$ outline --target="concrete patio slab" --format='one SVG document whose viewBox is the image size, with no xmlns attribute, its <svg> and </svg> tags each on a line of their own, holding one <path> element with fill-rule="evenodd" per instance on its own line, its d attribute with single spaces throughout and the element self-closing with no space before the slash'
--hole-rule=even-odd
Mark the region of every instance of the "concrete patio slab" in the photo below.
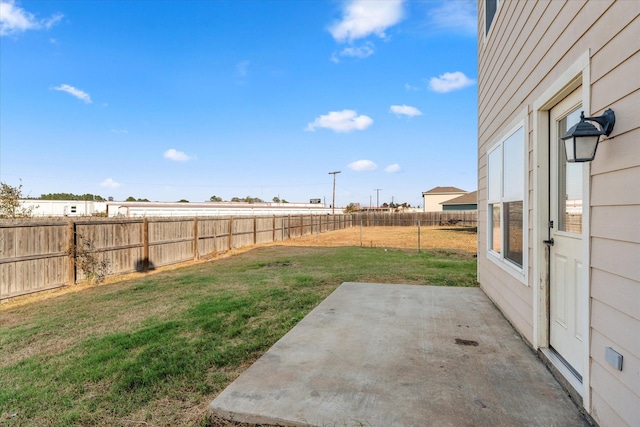
<svg viewBox="0 0 640 427">
<path fill-rule="evenodd" d="M 210 412 L 227 419 L 242 422 L 292 426 L 546 426 L 584 426 L 588 424 L 557 382 L 479 288 L 464 288 L 356 283 L 344 283 L 208 405 Z"/>
</svg>

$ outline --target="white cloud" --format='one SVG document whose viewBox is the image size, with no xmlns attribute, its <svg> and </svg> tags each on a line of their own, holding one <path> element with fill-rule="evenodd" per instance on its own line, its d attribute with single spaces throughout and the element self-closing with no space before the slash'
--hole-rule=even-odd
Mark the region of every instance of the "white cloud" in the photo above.
<svg viewBox="0 0 640 427">
<path fill-rule="evenodd" d="M 409 106 L 402 104 L 404 105 L 393 105 L 390 107 L 390 111 L 398 115 L 404 115 L 410 117 L 412 117 L 422 115 L 422 112 L 415 107 Z"/>
<path fill-rule="evenodd" d="M 192 157 L 181 151 L 176 150 L 172 148 L 164 152 L 164 158 L 175 161 L 185 162 L 192 159 Z"/>
<path fill-rule="evenodd" d="M 349 164 L 348 165 L 349 168 L 355 171 L 369 171 L 377 169 L 377 165 L 373 162 L 369 160 L 363 160 L 365 159 L 361 160 L 355 161 Z"/>
<path fill-rule="evenodd" d="M 463 73 L 459 71 L 451 72 L 447 72 L 437 77 L 430 78 L 429 87 L 433 91 L 441 93 L 445 93 L 464 88 L 475 84 L 475 80 L 469 78 Z"/>
<path fill-rule="evenodd" d="M 116 189 L 122 186 L 122 184 L 115 181 L 111 178 L 109 178 L 100 183 L 100 186 L 112 189 Z"/>
<path fill-rule="evenodd" d="M 0 0 L 0 36 L 4 36 L 31 30 L 44 28 L 49 29 L 62 19 L 63 15 L 58 13 L 53 15 L 49 19 L 39 20 L 31 13 L 15 5 L 15 0 Z"/>
<path fill-rule="evenodd" d="M 55 90 L 65 92 L 87 103 L 92 103 L 92 101 L 89 94 L 81 90 L 67 84 L 63 84 L 52 89 Z"/>
<path fill-rule="evenodd" d="M 474 0 L 464 0 L 449 1 L 443 1 L 440 5 L 429 12 L 432 26 L 439 28 L 464 32 L 474 36 L 477 32 L 477 2 Z"/>
<path fill-rule="evenodd" d="M 404 0 L 378 0 L 374 1 L 366 0 L 350 0 L 344 3 L 342 19 L 330 27 L 329 31 L 337 42 L 343 43 L 352 41 L 374 34 L 382 38 L 386 37 L 385 30 L 401 21 L 403 17 L 403 4 Z"/>
<path fill-rule="evenodd" d="M 347 47 L 342 50 L 339 55 L 341 56 L 362 58 L 366 58 L 374 54 L 373 43 L 369 42 L 364 45 L 357 47 Z"/>
<path fill-rule="evenodd" d="M 330 129 L 336 132 L 350 132 L 354 130 L 363 130 L 367 128 L 373 123 L 373 119 L 365 115 L 358 115 L 356 111 L 352 110 L 343 110 L 339 111 L 329 112 L 328 114 L 319 116 L 312 122 L 308 124 L 305 130 L 310 131 L 314 131 L 318 128 L 325 128 Z"/>
<path fill-rule="evenodd" d="M 399 171 L 400 171 L 400 165 L 396 163 L 390 165 L 385 168 L 385 172 L 391 173 L 395 173 Z"/>
<path fill-rule="evenodd" d="M 11 0 L 7 1 L 0 1 L 0 35 L 4 36 L 16 32 L 20 32 L 35 28 L 37 28 L 37 22 L 34 15 L 14 5 L 14 1 Z"/>
<path fill-rule="evenodd" d="M 64 15 L 60 13 L 57 13 L 53 15 L 48 19 L 42 21 L 42 26 L 43 24 L 46 29 L 49 29 L 56 24 L 61 21 L 64 16 Z"/>
<path fill-rule="evenodd" d="M 418 91 L 419 89 L 419 87 L 413 86 L 406 82 L 404 86 L 407 91 Z"/>
</svg>

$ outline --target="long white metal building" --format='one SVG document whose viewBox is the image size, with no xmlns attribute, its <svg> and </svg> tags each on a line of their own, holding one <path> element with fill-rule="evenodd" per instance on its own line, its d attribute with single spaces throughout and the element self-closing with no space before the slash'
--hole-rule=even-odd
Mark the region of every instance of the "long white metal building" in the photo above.
<svg viewBox="0 0 640 427">
<path fill-rule="evenodd" d="M 33 209 L 33 216 L 39 217 L 56 216 L 66 216 L 73 217 L 103 215 L 110 217 L 169 217 L 218 216 L 261 216 L 284 215 L 325 215 L 332 214 L 332 209 L 323 204 L 313 203 L 253 203 L 231 202 L 211 202 L 197 203 L 161 202 L 75 201 L 49 200 L 21 200 L 21 207 Z M 334 213 L 343 214 L 343 209 L 336 209 Z"/>
</svg>

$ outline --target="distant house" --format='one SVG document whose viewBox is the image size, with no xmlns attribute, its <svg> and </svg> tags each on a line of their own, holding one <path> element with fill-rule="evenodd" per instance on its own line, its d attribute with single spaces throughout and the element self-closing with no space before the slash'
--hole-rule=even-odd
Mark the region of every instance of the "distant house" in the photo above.
<svg viewBox="0 0 640 427">
<path fill-rule="evenodd" d="M 436 187 L 422 193 L 424 205 L 424 212 L 431 212 L 442 211 L 443 209 L 442 203 L 466 194 L 466 191 L 455 187 Z"/>
<path fill-rule="evenodd" d="M 640 187 L 640 1 L 514 1 L 478 0 L 478 57 L 478 283 L 522 336 L 555 373 L 578 404 L 601 427 L 640 426 Z M 593 161 L 569 162 L 562 137 L 580 123 L 582 111 L 586 118 L 606 115 L 610 108 L 615 114 L 615 125 L 608 137 L 602 136 Z"/>
<path fill-rule="evenodd" d="M 477 210 L 477 191 L 473 191 L 452 199 L 445 202 L 440 203 L 443 211 L 458 211 Z"/>
</svg>

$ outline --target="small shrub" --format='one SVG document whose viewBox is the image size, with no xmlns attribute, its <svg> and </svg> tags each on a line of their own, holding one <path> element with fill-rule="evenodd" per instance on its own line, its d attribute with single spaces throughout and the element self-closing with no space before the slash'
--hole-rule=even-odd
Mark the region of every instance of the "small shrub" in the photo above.
<svg viewBox="0 0 640 427">
<path fill-rule="evenodd" d="M 96 284 L 101 282 L 109 274 L 110 260 L 106 259 L 100 259 L 93 242 L 91 239 L 85 239 L 82 235 L 76 234 L 76 242 L 81 242 L 83 243 L 71 246 L 67 249 L 66 254 L 75 258 L 76 268 L 80 269 L 90 284 Z"/>
</svg>

